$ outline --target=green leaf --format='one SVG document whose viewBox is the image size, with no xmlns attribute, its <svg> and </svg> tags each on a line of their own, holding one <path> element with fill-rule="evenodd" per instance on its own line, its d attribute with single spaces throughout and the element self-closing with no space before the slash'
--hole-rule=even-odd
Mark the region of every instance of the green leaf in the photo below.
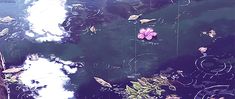
<svg viewBox="0 0 235 99">
<path fill-rule="evenodd" d="M 142 89 L 142 85 L 138 82 L 130 82 L 132 83 L 134 88 L 137 90 L 141 90 Z"/>
<path fill-rule="evenodd" d="M 127 97 L 129 98 L 127 99 L 137 99 L 135 95 L 131 95 Z"/>
<path fill-rule="evenodd" d="M 143 99 L 149 99 L 150 96 L 148 94 L 144 94 L 142 95 Z"/>
<path fill-rule="evenodd" d="M 137 91 L 136 90 L 132 88 L 127 85 L 125 90 L 127 90 L 125 91 L 129 94 L 137 93 Z"/>
<path fill-rule="evenodd" d="M 145 93 L 149 93 L 152 89 L 145 87 L 147 88 L 144 88 L 142 92 Z"/>
<path fill-rule="evenodd" d="M 142 96 L 138 95 L 137 98 L 138 99 L 143 99 Z"/>
</svg>

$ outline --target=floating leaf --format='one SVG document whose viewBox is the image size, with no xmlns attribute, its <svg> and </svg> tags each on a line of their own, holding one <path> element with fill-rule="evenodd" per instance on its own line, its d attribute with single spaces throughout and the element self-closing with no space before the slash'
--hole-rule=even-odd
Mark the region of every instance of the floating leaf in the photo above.
<svg viewBox="0 0 235 99">
<path fill-rule="evenodd" d="M 9 31 L 9 29 L 8 28 L 4 28 L 1 32 L 0 30 L 0 37 L 5 36 Z"/>
<path fill-rule="evenodd" d="M 136 20 L 143 14 L 138 14 L 140 15 L 132 15 L 127 19 L 130 21 Z"/>
<path fill-rule="evenodd" d="M 201 47 L 197 49 L 202 53 L 205 53 L 207 51 L 207 47 Z"/>
<path fill-rule="evenodd" d="M 96 77 L 93 78 L 100 84 L 105 87 L 107 87 L 111 88 L 113 86 L 111 84 L 100 78 Z"/>
<path fill-rule="evenodd" d="M 148 23 L 156 20 L 157 19 L 141 19 L 140 22 L 142 24 Z"/>
<path fill-rule="evenodd" d="M 12 21 L 16 19 L 9 17 L 11 16 L 5 16 L 7 17 L 0 18 L 0 22 L 2 22 L 7 23 Z"/>
<path fill-rule="evenodd" d="M 168 95 L 167 94 L 166 99 L 181 99 L 181 98 L 174 94 L 170 94 L 172 95 Z"/>
<path fill-rule="evenodd" d="M 212 38 L 216 36 L 216 32 L 214 30 L 210 30 L 208 33 L 208 35 Z"/>
<path fill-rule="evenodd" d="M 175 91 L 176 91 L 176 87 L 172 85 L 170 85 L 169 88 L 170 90 Z"/>
<path fill-rule="evenodd" d="M 96 30 L 95 26 L 91 26 L 90 29 L 91 32 L 96 33 L 97 30 Z"/>
<path fill-rule="evenodd" d="M 18 68 L 12 67 L 14 68 L 7 69 L 1 72 L 4 73 L 17 73 L 23 70 L 23 68 Z"/>
</svg>

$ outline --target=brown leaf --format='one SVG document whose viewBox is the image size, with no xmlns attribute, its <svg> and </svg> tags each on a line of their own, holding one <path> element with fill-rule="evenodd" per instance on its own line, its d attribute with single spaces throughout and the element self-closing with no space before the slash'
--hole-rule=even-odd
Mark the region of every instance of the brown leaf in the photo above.
<svg viewBox="0 0 235 99">
<path fill-rule="evenodd" d="M 142 24 L 148 23 L 156 20 L 157 19 L 141 19 L 140 22 Z"/>
<path fill-rule="evenodd" d="M 111 88 L 113 86 L 111 84 L 104 80 L 100 78 L 96 77 L 93 78 L 100 84 L 105 87 L 107 87 Z"/>
<path fill-rule="evenodd" d="M 18 68 L 12 67 L 14 68 L 7 69 L 1 72 L 6 73 L 15 73 L 19 72 L 23 70 L 23 68 Z"/>
</svg>

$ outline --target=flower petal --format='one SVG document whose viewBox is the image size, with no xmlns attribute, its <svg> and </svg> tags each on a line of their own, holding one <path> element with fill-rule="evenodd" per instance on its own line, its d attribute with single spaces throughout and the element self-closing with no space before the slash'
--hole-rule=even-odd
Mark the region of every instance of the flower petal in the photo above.
<svg viewBox="0 0 235 99">
<path fill-rule="evenodd" d="M 153 36 L 149 35 L 145 37 L 147 40 L 151 40 L 153 38 L 151 37 Z"/>
<path fill-rule="evenodd" d="M 137 39 L 144 39 L 145 36 L 143 35 L 145 34 L 139 33 L 137 37 L 139 38 Z"/>
<path fill-rule="evenodd" d="M 146 32 L 153 32 L 153 29 L 152 28 L 148 28 L 147 27 Z"/>
<path fill-rule="evenodd" d="M 155 32 L 151 32 L 150 35 L 155 36 L 157 36 L 157 33 Z"/>
<path fill-rule="evenodd" d="M 147 30 L 143 28 L 139 30 L 139 33 L 145 33 L 146 31 Z"/>
</svg>

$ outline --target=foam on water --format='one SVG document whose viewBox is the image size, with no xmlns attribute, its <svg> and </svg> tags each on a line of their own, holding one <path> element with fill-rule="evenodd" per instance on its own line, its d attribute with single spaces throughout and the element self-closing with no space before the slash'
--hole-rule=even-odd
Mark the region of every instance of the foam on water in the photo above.
<svg viewBox="0 0 235 99">
<path fill-rule="evenodd" d="M 30 30 L 24 34 L 32 38 L 33 38 L 37 41 L 41 42 L 48 41 L 61 41 L 61 40 L 64 36 L 68 36 L 68 34 L 64 31 L 63 27 L 59 26 L 64 20 L 65 20 L 67 11 L 65 9 L 65 4 L 66 0 L 39 0 L 31 3 L 31 7 L 30 5 L 27 9 L 28 16 L 26 18 L 29 22 L 30 26 Z M 29 0 L 24 1 L 27 3 L 29 3 Z"/>
<path fill-rule="evenodd" d="M 43 86 L 46 85 L 46 87 L 39 90 L 38 89 L 39 96 L 35 96 L 36 99 L 65 99 L 72 98 L 73 96 L 73 92 L 65 89 L 64 86 L 70 79 L 62 70 L 63 69 L 65 69 L 66 72 L 71 73 L 75 73 L 77 70 L 77 68 L 71 68 L 67 65 L 66 64 L 70 63 L 74 63 L 70 61 L 63 61 L 63 60 L 59 62 L 53 61 L 50 60 L 42 57 L 39 57 L 39 59 L 35 61 L 31 60 L 28 57 L 23 66 L 26 70 L 19 76 L 19 78 L 22 82 L 24 84 L 28 87 L 30 88 L 34 88 L 39 86 Z M 36 83 L 32 83 L 33 80 L 39 82 L 38 84 Z M 65 64 L 62 63 L 65 62 Z"/>
</svg>

